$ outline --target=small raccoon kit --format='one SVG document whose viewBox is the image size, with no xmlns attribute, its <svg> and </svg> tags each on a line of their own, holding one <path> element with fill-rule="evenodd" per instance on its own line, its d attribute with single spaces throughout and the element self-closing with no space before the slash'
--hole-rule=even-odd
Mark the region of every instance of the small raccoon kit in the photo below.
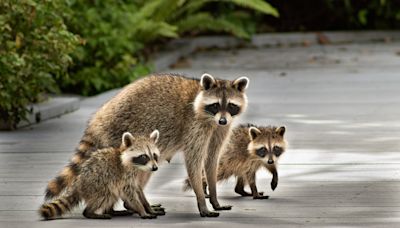
<svg viewBox="0 0 400 228">
<path fill-rule="evenodd" d="M 277 187 L 278 181 L 277 162 L 281 155 L 285 152 L 287 144 L 284 135 L 286 130 L 284 126 L 278 127 L 273 126 L 259 127 L 250 124 L 236 127 L 233 131 L 228 144 L 225 150 L 219 160 L 217 180 L 220 181 L 225 180 L 233 176 L 237 177 L 235 192 L 243 196 L 253 196 L 254 199 L 267 199 L 269 196 L 264 196 L 262 192 L 258 192 L 256 185 L 256 173 L 260 168 L 265 167 L 273 176 L 271 183 L 271 187 L 273 191 Z M 246 184 L 250 185 L 251 193 L 246 192 L 244 188 Z M 190 188 L 190 183 L 188 179 L 185 182 L 185 190 Z M 203 177 L 203 188 L 206 194 L 207 184 Z"/>
<path fill-rule="evenodd" d="M 122 135 L 122 145 L 118 148 L 107 148 L 98 150 L 92 153 L 91 157 L 83 163 L 79 174 L 70 187 L 57 198 L 48 203 L 44 203 L 39 210 L 40 215 L 45 219 L 52 219 L 62 215 L 76 206 L 83 200 L 86 205 L 83 215 L 88 218 L 99 219 L 110 219 L 112 215 L 128 215 L 133 213 L 127 211 L 123 212 L 115 212 L 112 208 L 120 197 L 128 207 L 136 212 L 143 218 L 155 218 L 159 215 L 165 215 L 164 208 L 150 206 L 137 179 L 139 172 L 147 172 L 156 171 L 158 167 L 157 163 L 159 155 L 159 151 L 155 144 L 159 136 L 159 132 L 156 130 L 151 133 L 150 137 L 138 136 L 133 136 L 127 132 Z"/>
</svg>

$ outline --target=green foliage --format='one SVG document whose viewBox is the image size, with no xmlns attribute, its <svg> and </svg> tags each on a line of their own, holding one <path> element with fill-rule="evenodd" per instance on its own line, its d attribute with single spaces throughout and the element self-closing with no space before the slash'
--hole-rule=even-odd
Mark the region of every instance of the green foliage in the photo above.
<svg viewBox="0 0 400 228">
<path fill-rule="evenodd" d="M 196 31 L 223 31 L 234 35 L 241 38 L 249 38 L 250 36 L 243 27 L 237 25 L 225 18 L 215 18 L 209 13 L 203 12 L 205 13 L 199 13 L 189 16 L 184 20 L 177 22 L 177 27 L 178 25 L 180 33 L 186 33 L 194 30 L 192 29 L 196 27 Z"/>
<path fill-rule="evenodd" d="M 61 1 L 41 0 L 43 1 L 23 0 L 1 0 L 0 5 L 0 119 L 4 121 L 8 126 L 14 127 L 20 120 L 24 119 L 29 110 L 26 108 L 29 103 L 35 102 L 40 98 L 40 94 L 47 91 L 56 92 L 58 89 L 52 76 L 62 78 L 66 73 L 67 68 L 71 61 L 69 54 L 73 51 L 78 39 L 65 28 L 61 15 L 66 6 Z"/>
<path fill-rule="evenodd" d="M 232 0 L 235 4 L 252 9 L 256 11 L 259 11 L 267 15 L 271 15 L 275 17 L 278 17 L 279 15 L 278 11 L 268 3 L 262 0 Z"/>
<path fill-rule="evenodd" d="M 255 30 L 254 28 L 256 24 L 252 15 L 255 11 L 262 14 L 271 15 L 275 17 L 279 16 L 278 12 L 270 4 L 263 0 L 168 0 L 157 0 L 152 1 L 153 17 L 157 20 L 165 21 L 177 27 L 177 33 L 181 35 L 190 34 L 197 34 L 203 32 L 211 33 L 209 32 L 226 33 L 231 34 L 240 38 L 249 39 L 251 35 Z M 147 4 L 147 1 L 143 1 Z"/>
<path fill-rule="evenodd" d="M 147 73 L 151 70 L 146 64 L 141 53 L 146 45 L 163 38 L 175 38 L 184 34 L 195 34 L 201 32 L 226 32 L 241 38 L 250 38 L 250 33 L 255 31 L 255 22 L 251 27 L 248 23 L 251 19 L 249 12 L 238 12 L 237 7 L 232 7 L 228 10 L 215 10 L 214 6 L 225 5 L 256 10 L 262 13 L 278 16 L 277 11 L 263 0 L 227 0 L 223 1 L 207 0 L 148 0 L 124 1 L 104 0 L 100 1 L 70 0 L 68 16 L 65 20 L 70 31 L 81 36 L 85 43 L 73 54 L 74 64 L 70 69 L 70 75 L 68 79 L 63 78 L 58 81 L 64 91 L 79 93 L 86 95 L 90 95 L 125 85 L 139 76 Z"/>
<path fill-rule="evenodd" d="M 92 95 L 107 90 L 125 85 L 139 76 L 149 72 L 149 68 L 143 64 L 144 60 L 140 57 L 139 52 L 144 46 L 144 41 L 151 41 L 160 37 L 177 37 L 171 26 L 163 22 L 152 21 L 147 8 L 139 8 L 136 4 L 131 1 L 116 1 L 110 0 L 98 1 L 70 0 L 69 10 L 65 21 L 69 29 L 74 33 L 79 35 L 83 40 L 82 44 L 73 55 L 74 64 L 70 69 L 70 76 L 67 78 L 62 78 L 58 81 L 64 91 L 79 93 L 86 95 Z"/>
<path fill-rule="evenodd" d="M 399 20 L 398 16 L 400 15 L 400 1 L 372 0 L 360 5 L 359 2 L 352 2 L 348 0 L 344 0 L 346 6 L 347 14 L 354 27 L 363 28 L 385 29 L 389 29 Z"/>
<path fill-rule="evenodd" d="M 55 92 L 60 91 L 91 95 L 127 84 L 138 77 L 149 73 L 150 69 L 146 61 L 147 46 L 152 46 L 157 41 L 202 33 L 228 33 L 247 40 L 255 30 L 256 25 L 252 17 L 253 11 L 278 17 L 277 11 L 269 4 L 262 0 L 90 0 L 0 0 L 0 115 L 2 120 L 14 125 L 24 118 L 27 111 L 27 105 L 38 100 L 42 92 Z"/>
<path fill-rule="evenodd" d="M 400 1 L 396 0 L 310 0 L 306 1 L 290 0 L 283 1 L 281 0 L 268 0 L 280 13 L 279 18 L 274 18 L 267 16 L 259 16 L 258 23 L 258 27 L 260 32 L 271 31 L 310 31 L 333 30 L 353 30 L 366 29 L 370 30 L 377 29 L 381 30 L 392 29 L 400 29 Z M 261 29 L 264 24 L 268 25 L 265 29 Z"/>
</svg>

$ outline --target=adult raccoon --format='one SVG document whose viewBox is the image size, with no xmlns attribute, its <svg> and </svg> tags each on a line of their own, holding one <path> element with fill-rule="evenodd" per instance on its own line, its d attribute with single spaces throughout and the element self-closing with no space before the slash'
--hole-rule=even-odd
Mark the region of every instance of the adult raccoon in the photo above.
<svg viewBox="0 0 400 228">
<path fill-rule="evenodd" d="M 53 180 L 49 182 L 45 197 L 51 198 L 61 193 L 65 187 L 70 185 L 79 172 L 80 164 L 89 157 L 92 152 L 99 148 L 118 146 L 122 132 L 139 132 L 148 133 L 152 129 L 158 129 L 162 136 L 157 144 L 161 154 L 161 160 L 170 160 L 177 151 L 183 151 L 187 170 L 190 181 L 196 195 L 199 210 L 202 217 L 217 217 L 219 213 L 209 211 L 206 205 L 205 198 L 202 188 L 202 170 L 205 170 L 210 193 L 210 202 L 215 210 L 229 210 L 232 206 L 220 206 L 217 199 L 216 188 L 217 168 L 219 153 L 226 143 L 230 133 L 233 120 L 246 109 L 247 99 L 245 92 L 249 82 L 249 78 L 241 77 L 233 81 L 227 80 L 219 80 L 208 74 L 203 74 L 200 80 L 190 79 L 179 75 L 165 74 L 152 75 L 136 81 L 127 86 L 117 95 L 101 107 L 94 115 L 87 127 L 78 148 L 69 165 Z M 147 182 L 151 174 L 144 173 L 141 179 L 142 188 Z"/>
</svg>

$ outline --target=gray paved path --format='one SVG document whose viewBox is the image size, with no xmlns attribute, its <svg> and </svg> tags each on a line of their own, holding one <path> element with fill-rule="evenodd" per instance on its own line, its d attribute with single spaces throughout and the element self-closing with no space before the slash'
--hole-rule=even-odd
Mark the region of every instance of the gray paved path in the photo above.
<svg viewBox="0 0 400 228">
<path fill-rule="evenodd" d="M 259 189 L 266 191 L 271 199 L 258 201 L 247 198 L 241 198 L 233 193 L 234 179 L 219 185 L 220 202 L 235 205 L 232 211 L 222 212 L 220 218 L 199 218 L 193 192 L 181 192 L 182 183 L 185 173 L 181 156 L 176 156 L 170 164 L 164 164 L 152 179 L 146 191 L 151 201 L 164 204 L 168 214 L 155 220 L 142 220 L 136 216 L 128 218 L 116 218 L 110 221 L 98 221 L 83 219 L 80 209 L 63 219 L 45 222 L 40 221 L 36 211 L 43 199 L 43 192 L 47 181 L 51 178 L 65 165 L 82 134 L 85 125 L 91 114 L 118 91 L 113 91 L 84 100 L 79 111 L 33 126 L 13 132 L 0 132 L 0 227 L 178 227 L 207 227 L 280 226 L 293 227 L 307 225 L 311 226 L 400 227 L 400 43 L 379 43 L 375 44 L 298 47 L 288 48 L 248 49 L 232 51 L 213 51 L 198 53 L 189 59 L 190 67 L 170 70 L 198 77 L 205 71 L 216 76 L 230 78 L 245 75 L 251 79 L 249 90 L 249 109 L 240 121 L 262 124 L 286 125 L 290 146 L 279 167 L 280 181 L 277 189 L 272 193 L 269 187 L 270 176 L 264 172 L 258 174 Z"/>
</svg>

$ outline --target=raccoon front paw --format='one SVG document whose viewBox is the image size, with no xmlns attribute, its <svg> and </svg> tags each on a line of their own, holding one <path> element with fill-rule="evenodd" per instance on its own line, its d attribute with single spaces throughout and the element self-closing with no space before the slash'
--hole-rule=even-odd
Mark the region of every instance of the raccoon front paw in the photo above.
<svg viewBox="0 0 400 228">
<path fill-rule="evenodd" d="M 268 199 L 269 197 L 270 196 L 259 195 L 261 194 L 254 196 L 253 195 L 253 199 Z"/>
<path fill-rule="evenodd" d="M 134 214 L 134 212 L 129 210 L 125 210 L 119 211 L 112 210 L 107 213 L 113 216 L 130 216 Z"/>
<path fill-rule="evenodd" d="M 244 197 L 248 196 L 252 196 L 253 195 L 243 190 L 239 190 L 235 189 L 235 192 L 240 195 Z"/>
<path fill-rule="evenodd" d="M 153 219 L 157 218 L 157 215 L 155 214 L 146 214 L 139 216 L 143 219 Z"/>
<path fill-rule="evenodd" d="M 161 211 L 165 212 L 165 208 L 161 207 L 151 207 L 152 210 L 157 211 Z"/>
<path fill-rule="evenodd" d="M 84 214 L 86 213 L 82 214 L 87 218 L 92 219 L 112 219 L 112 216 L 109 214 L 86 214 L 88 213 Z"/>
<path fill-rule="evenodd" d="M 219 213 L 218 212 L 204 211 L 205 212 L 200 212 L 200 216 L 203 217 L 218 217 L 219 215 Z"/>
<path fill-rule="evenodd" d="M 221 210 L 231 210 L 232 208 L 232 206 L 230 205 L 221 206 L 219 205 L 215 206 L 213 205 L 214 210 L 220 211 Z"/>
<path fill-rule="evenodd" d="M 153 208 L 158 208 L 163 206 L 160 204 L 154 204 L 150 206 Z"/>
<path fill-rule="evenodd" d="M 271 189 L 274 191 L 276 188 L 278 184 L 278 181 L 274 180 L 272 180 L 271 183 Z"/>
<path fill-rule="evenodd" d="M 166 214 L 167 213 L 163 210 L 157 210 L 153 209 L 151 212 L 151 214 L 155 215 L 159 216 L 157 215 L 162 216 Z"/>
</svg>

